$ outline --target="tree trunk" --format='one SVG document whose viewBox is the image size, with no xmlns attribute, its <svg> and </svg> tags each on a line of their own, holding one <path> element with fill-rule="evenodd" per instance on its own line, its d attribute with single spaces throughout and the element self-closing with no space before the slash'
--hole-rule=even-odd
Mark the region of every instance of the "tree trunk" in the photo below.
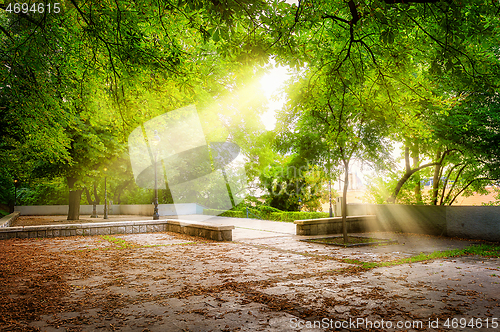
<svg viewBox="0 0 500 332">
<path fill-rule="evenodd" d="M 415 197 L 417 204 L 422 204 L 422 200 L 421 185 L 420 180 L 421 182 L 421 178 L 419 173 L 418 172 L 415 176 L 416 182 L 417 182 L 414 189 L 415 195 Z M 415 143 L 412 150 L 413 166 L 415 168 L 417 168 L 419 164 L 419 148 L 418 143 Z"/>
<path fill-rule="evenodd" d="M 100 202 L 100 201 L 97 190 L 97 183 L 95 180 L 93 184 L 94 200 L 94 201 L 97 206 Z"/>
<path fill-rule="evenodd" d="M 120 204 L 121 202 L 121 195 L 123 192 L 129 185 L 132 181 L 130 180 L 128 180 L 123 183 L 117 186 L 113 195 L 115 204 Z"/>
<path fill-rule="evenodd" d="M 434 169 L 433 184 L 432 197 L 431 204 L 433 205 L 437 205 L 437 198 L 438 194 L 439 182 L 440 181 L 439 176 L 441 168 L 441 164 L 439 163 L 437 164 L 436 164 Z M 436 154 L 436 160 L 438 161 L 441 157 L 441 149 L 439 148 Z"/>
<path fill-rule="evenodd" d="M 97 218 L 98 217 L 97 210 L 97 206 L 99 203 L 99 197 L 97 191 L 97 183 L 95 180 L 93 183 L 93 192 L 94 198 L 92 199 L 90 192 L 87 187 L 84 188 L 87 199 L 88 204 L 93 206 L 92 215 L 89 217 L 93 218 Z"/>
<path fill-rule="evenodd" d="M 98 205 L 100 201 L 97 190 L 97 184 L 94 180 L 93 187 L 93 199 L 87 187 L 84 188 L 85 193 L 86 195 L 87 201 L 89 205 L 94 205 L 92 204 Z"/>
<path fill-rule="evenodd" d="M 93 201 L 89 191 L 87 187 L 85 187 L 84 192 L 85 190 L 85 194 L 87 201 L 87 203 L 90 205 L 94 204 L 94 201 Z"/>
<path fill-rule="evenodd" d="M 83 190 L 73 190 L 77 179 L 73 177 L 67 177 L 68 184 L 69 188 L 69 207 L 67 220 L 79 220 L 80 201 Z"/>
<path fill-rule="evenodd" d="M 344 160 L 344 168 L 345 174 L 343 191 L 342 210 L 342 224 L 343 236 L 344 244 L 348 244 L 347 225 L 346 219 L 347 215 L 347 204 L 346 199 L 349 181 L 348 182 L 349 175 L 348 170 L 349 172 L 348 162 Z"/>
</svg>

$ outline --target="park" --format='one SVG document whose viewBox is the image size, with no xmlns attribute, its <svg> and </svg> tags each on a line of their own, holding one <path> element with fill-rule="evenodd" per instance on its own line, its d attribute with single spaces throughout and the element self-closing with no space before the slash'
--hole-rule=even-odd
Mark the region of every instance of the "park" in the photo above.
<svg viewBox="0 0 500 332">
<path fill-rule="evenodd" d="M 197 1 L 131 0 L 0 3 L 0 331 L 496 331 L 500 325 L 500 2 L 430 0 L 316 1 L 307 0 L 263 1 Z"/>
</svg>

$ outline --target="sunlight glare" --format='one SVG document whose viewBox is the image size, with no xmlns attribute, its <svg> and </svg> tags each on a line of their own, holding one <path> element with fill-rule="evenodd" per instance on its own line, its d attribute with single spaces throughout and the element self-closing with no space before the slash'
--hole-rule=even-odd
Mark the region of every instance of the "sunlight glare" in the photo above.
<svg viewBox="0 0 500 332">
<path fill-rule="evenodd" d="M 267 130 L 274 130 L 276 123 L 276 111 L 282 108 L 285 101 L 285 97 L 280 91 L 283 87 L 284 82 L 289 78 L 289 68 L 287 67 L 280 66 L 274 67 L 274 62 L 272 63 L 273 67 L 270 71 L 261 78 L 260 83 L 264 92 L 264 94 L 268 101 L 268 111 L 263 114 L 261 118 Z"/>
</svg>

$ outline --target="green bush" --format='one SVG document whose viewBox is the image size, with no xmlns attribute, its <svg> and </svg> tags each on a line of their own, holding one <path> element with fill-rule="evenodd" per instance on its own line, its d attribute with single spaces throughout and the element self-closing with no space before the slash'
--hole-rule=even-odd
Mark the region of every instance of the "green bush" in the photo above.
<svg viewBox="0 0 500 332">
<path fill-rule="evenodd" d="M 329 213 L 325 212 L 275 212 L 270 214 L 270 220 L 289 222 L 292 222 L 296 220 L 310 219 L 327 218 L 329 217 Z"/>
<path fill-rule="evenodd" d="M 245 212 L 241 211 L 235 211 L 229 210 L 222 213 L 221 216 L 237 218 L 245 218 L 246 216 Z"/>
<path fill-rule="evenodd" d="M 253 213 L 249 215 L 250 218 L 254 218 L 257 216 L 262 219 L 266 220 L 270 220 L 288 222 L 292 222 L 296 220 L 310 219 L 327 218 L 329 217 L 329 213 L 325 212 L 285 212 L 275 208 L 267 206 L 261 206 L 257 207 L 248 207 L 250 213 Z M 208 209 L 204 209 L 204 215 L 217 215 L 229 217 L 240 218 L 246 218 L 246 207 L 239 206 L 234 210 L 223 211 L 225 210 Z"/>
</svg>

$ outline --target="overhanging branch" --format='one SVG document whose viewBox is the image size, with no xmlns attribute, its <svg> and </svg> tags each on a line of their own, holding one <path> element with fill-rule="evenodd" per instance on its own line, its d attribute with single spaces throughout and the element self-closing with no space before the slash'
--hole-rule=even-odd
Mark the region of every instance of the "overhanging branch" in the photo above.
<svg viewBox="0 0 500 332">
<path fill-rule="evenodd" d="M 405 3 L 403 4 L 410 3 L 436 3 L 441 1 L 439 0 L 384 0 L 385 3 L 388 4 Z"/>
</svg>

